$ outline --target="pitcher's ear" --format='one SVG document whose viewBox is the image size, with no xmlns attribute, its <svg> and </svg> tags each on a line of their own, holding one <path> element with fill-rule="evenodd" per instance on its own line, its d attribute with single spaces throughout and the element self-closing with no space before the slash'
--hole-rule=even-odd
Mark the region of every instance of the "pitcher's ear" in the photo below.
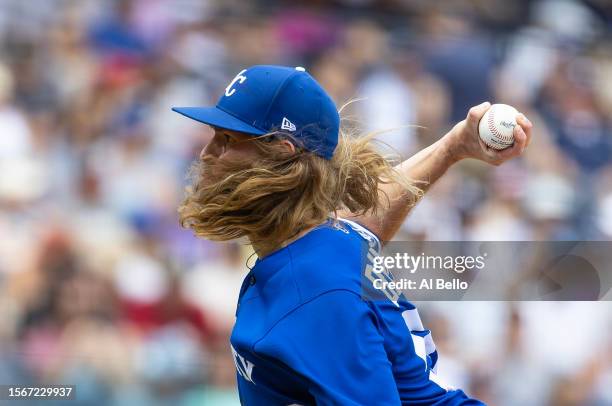
<svg viewBox="0 0 612 406">
<path fill-rule="evenodd" d="M 291 154 L 295 154 L 296 152 L 296 148 L 294 144 L 289 140 L 286 139 L 282 139 L 278 142 L 286 148 L 288 152 L 291 152 Z"/>
</svg>

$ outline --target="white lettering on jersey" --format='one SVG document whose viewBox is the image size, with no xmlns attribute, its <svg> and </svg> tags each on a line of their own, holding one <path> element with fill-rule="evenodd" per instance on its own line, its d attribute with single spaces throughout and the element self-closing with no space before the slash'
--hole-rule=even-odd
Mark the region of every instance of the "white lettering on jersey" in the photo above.
<svg viewBox="0 0 612 406">
<path fill-rule="evenodd" d="M 426 372 L 428 367 L 427 362 L 427 358 L 425 342 L 424 338 L 414 334 L 411 334 L 415 350 L 416 355 L 424 361 L 424 366 Z"/>
<path fill-rule="evenodd" d="M 425 372 L 429 369 L 427 357 L 437 350 L 430 332 L 423 337 L 412 333 L 412 331 L 425 331 L 417 308 L 404 310 L 402 316 L 410 333 L 413 342 L 416 355 L 424 361 Z M 377 236 L 364 227 L 352 221 L 344 219 L 339 219 L 358 233 L 368 242 L 369 248 L 367 258 L 370 263 L 366 265 L 365 276 L 374 283 L 376 279 L 384 278 L 389 281 L 393 281 L 393 275 L 386 269 L 379 273 L 373 271 L 372 263 L 375 256 L 380 255 L 381 249 L 381 244 Z M 437 362 L 428 371 L 428 378 L 443 389 L 450 390 L 454 388 L 442 381 L 436 373 L 437 367 Z M 388 289 L 383 291 L 390 301 L 399 307 L 398 300 L 402 293 L 398 290 L 394 290 Z"/>
<path fill-rule="evenodd" d="M 236 90 L 236 89 L 232 87 L 238 82 L 241 84 L 246 80 L 247 80 L 247 76 L 241 75 L 247 70 L 245 69 L 244 69 L 238 73 L 225 89 L 225 96 L 229 97 L 233 95 L 234 94 Z"/>
<path fill-rule="evenodd" d="M 374 258 L 380 255 L 381 249 L 381 244 L 377 236 L 364 227 L 350 220 L 344 219 L 338 219 L 340 220 L 348 225 L 365 239 L 368 243 L 367 263 L 364 272 L 364 276 L 374 284 L 376 280 L 383 280 L 388 282 L 393 281 L 393 275 L 386 269 L 381 272 L 375 272 L 373 266 Z M 401 291 L 398 289 L 392 289 L 388 287 L 385 289 L 380 289 L 385 295 L 395 306 L 399 307 L 398 301 L 401 295 Z"/>
<path fill-rule="evenodd" d="M 239 354 L 238 354 L 236 350 L 231 345 L 231 349 L 233 356 L 234 361 L 238 374 L 246 380 L 254 384 L 256 383 L 252 380 L 253 367 L 254 369 L 254 364 L 247 360 Z"/>
</svg>

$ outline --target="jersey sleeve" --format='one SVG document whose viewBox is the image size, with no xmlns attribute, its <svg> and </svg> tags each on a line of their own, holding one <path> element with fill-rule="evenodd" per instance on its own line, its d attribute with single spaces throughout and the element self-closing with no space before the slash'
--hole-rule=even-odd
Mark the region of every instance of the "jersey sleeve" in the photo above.
<svg viewBox="0 0 612 406">
<path fill-rule="evenodd" d="M 305 378 L 308 383 L 310 393 L 318 405 L 397 405 L 401 403 L 392 371 L 392 366 L 385 352 L 383 338 L 378 330 L 375 316 L 367 304 L 355 293 L 343 289 L 325 293 L 297 308 L 277 324 L 264 340 L 257 344 L 255 348 L 256 352 L 263 352 L 279 360 L 288 367 Z"/>
</svg>

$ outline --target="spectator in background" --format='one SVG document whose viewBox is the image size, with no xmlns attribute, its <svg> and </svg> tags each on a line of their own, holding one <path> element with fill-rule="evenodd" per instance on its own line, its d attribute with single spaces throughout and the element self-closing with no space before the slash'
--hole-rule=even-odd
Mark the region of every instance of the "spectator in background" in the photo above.
<svg viewBox="0 0 612 406">
<path fill-rule="evenodd" d="M 487 171 L 475 163 L 465 163 L 436 186 L 403 226 L 401 239 L 454 240 L 483 238 L 607 240 L 612 236 L 611 126 L 612 120 L 612 8 L 609 1 L 448 1 L 443 8 L 427 2 L 338 1 L 334 2 L 257 2 L 181 0 L 64 1 L 29 2 L 9 0 L 0 2 L 0 332 L 0 382 L 77 383 L 83 404 L 236 404 L 233 367 L 226 343 L 236 295 L 248 255 L 240 246 L 201 242 L 179 229 L 174 209 L 181 199 L 186 157 L 194 156 L 211 136 L 194 123 L 176 117 L 168 108 L 178 100 L 209 105 L 226 73 L 259 62 L 307 67 L 340 105 L 349 100 L 368 97 L 347 107 L 345 123 L 359 115 L 363 132 L 414 124 L 388 134 L 387 141 L 404 156 L 433 142 L 469 106 L 486 100 L 513 104 L 533 119 L 539 131 L 524 158 L 500 171 Z M 605 333 L 610 311 L 588 303 L 582 307 L 526 303 L 511 310 L 502 303 L 460 303 L 436 304 L 427 323 L 436 325 L 446 379 L 458 387 L 465 382 L 495 404 L 511 404 L 524 397 L 511 378 L 539 371 L 565 371 L 559 379 L 537 388 L 538 398 L 529 404 L 609 404 L 611 359 Z M 484 357 L 494 360 L 482 375 Z M 467 321 L 475 327 L 468 332 L 461 328 Z M 573 314 L 580 328 L 568 321 Z"/>
</svg>

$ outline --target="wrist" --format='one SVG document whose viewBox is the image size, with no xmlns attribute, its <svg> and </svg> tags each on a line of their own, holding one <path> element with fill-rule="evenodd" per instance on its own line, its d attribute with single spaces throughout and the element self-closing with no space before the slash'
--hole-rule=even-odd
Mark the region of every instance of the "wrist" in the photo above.
<svg viewBox="0 0 612 406">
<path fill-rule="evenodd" d="M 460 137 L 458 137 L 455 128 L 454 128 L 446 134 L 440 141 L 440 152 L 442 155 L 444 160 L 448 162 L 449 166 L 466 158 L 467 157 L 464 143 L 462 143 Z"/>
</svg>

